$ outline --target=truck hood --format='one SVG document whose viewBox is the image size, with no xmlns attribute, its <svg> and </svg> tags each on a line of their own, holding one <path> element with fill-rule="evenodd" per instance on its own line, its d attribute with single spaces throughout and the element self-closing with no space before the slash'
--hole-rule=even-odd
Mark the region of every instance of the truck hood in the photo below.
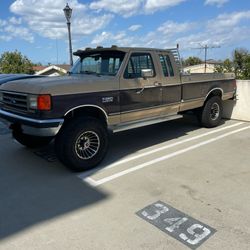
<svg viewBox="0 0 250 250">
<path fill-rule="evenodd" d="M 51 94 L 52 96 L 61 95 L 83 93 L 88 93 L 100 91 L 104 91 L 115 90 L 119 88 L 118 80 L 113 76 L 102 76 L 82 74 L 83 75 L 70 75 L 58 77 L 58 76 L 53 77 L 37 78 L 25 79 L 13 81 L 4 84 L 0 86 L 0 90 L 15 92 L 27 93 L 32 94 Z"/>
<path fill-rule="evenodd" d="M 46 77 L 44 76 L 36 75 L 20 74 L 0 74 L 0 85 L 9 81 L 12 81 L 22 79 L 33 78 Z"/>
</svg>

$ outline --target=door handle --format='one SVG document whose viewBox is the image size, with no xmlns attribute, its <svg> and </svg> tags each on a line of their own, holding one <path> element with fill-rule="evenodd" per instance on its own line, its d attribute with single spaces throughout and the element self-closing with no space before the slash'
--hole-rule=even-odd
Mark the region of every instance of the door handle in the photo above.
<svg viewBox="0 0 250 250">
<path fill-rule="evenodd" d="M 143 86 L 143 88 L 137 91 L 136 90 L 136 94 L 141 94 L 144 90 L 145 88 Z"/>
</svg>

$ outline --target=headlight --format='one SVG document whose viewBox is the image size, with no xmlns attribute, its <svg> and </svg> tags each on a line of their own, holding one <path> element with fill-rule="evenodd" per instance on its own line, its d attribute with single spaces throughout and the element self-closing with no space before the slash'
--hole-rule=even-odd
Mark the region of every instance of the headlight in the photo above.
<svg viewBox="0 0 250 250">
<path fill-rule="evenodd" d="M 0 102 L 3 102 L 3 94 L 4 93 L 0 92 Z"/>
<path fill-rule="evenodd" d="M 33 109 L 33 110 L 37 109 L 37 100 L 38 96 L 34 95 L 31 95 L 28 97 L 28 101 L 29 109 Z"/>
<path fill-rule="evenodd" d="M 52 103 L 51 102 L 51 96 L 46 94 L 41 94 L 43 95 L 29 95 L 28 100 L 29 105 L 29 109 L 36 110 L 40 110 L 47 111 L 51 110 Z"/>
</svg>

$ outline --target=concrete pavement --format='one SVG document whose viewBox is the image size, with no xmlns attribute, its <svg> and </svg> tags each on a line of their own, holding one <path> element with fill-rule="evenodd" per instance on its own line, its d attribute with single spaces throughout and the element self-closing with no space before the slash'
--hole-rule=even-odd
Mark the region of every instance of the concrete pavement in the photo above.
<svg viewBox="0 0 250 250">
<path fill-rule="evenodd" d="M 53 144 L 46 148 L 34 151 L 27 150 L 12 140 L 10 134 L 0 133 L 0 146 L 0 195 L 1 199 L 0 212 L 0 249 L 137 249 L 189 249 L 187 246 L 136 215 L 137 212 L 151 204 L 160 201 L 213 228 L 217 231 L 201 245 L 198 249 L 250 249 L 250 201 L 249 197 L 250 181 L 250 124 L 236 121 L 224 121 L 222 125 L 213 129 L 200 128 L 193 117 L 189 118 L 173 121 L 124 132 L 112 136 L 109 153 L 100 167 L 86 173 L 72 173 L 53 158 Z M 188 238 L 195 238 L 185 228 Z M 199 231 L 194 232 L 201 235 Z"/>
</svg>

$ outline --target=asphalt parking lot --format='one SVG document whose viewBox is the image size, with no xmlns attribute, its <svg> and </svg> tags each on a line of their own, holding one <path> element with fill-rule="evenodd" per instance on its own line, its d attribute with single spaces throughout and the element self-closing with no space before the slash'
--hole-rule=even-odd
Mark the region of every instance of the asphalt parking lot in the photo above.
<svg viewBox="0 0 250 250">
<path fill-rule="evenodd" d="M 29 150 L 16 143 L 1 123 L 0 128 L 0 249 L 85 249 L 196 249 L 249 249 L 250 243 L 250 152 L 250 123 L 230 120 L 225 120 L 219 127 L 211 129 L 200 128 L 193 117 L 181 119 L 116 134 L 111 136 L 110 151 L 100 167 L 86 173 L 72 173 L 59 163 L 55 157 L 52 144 L 45 148 L 37 150 Z"/>
</svg>

